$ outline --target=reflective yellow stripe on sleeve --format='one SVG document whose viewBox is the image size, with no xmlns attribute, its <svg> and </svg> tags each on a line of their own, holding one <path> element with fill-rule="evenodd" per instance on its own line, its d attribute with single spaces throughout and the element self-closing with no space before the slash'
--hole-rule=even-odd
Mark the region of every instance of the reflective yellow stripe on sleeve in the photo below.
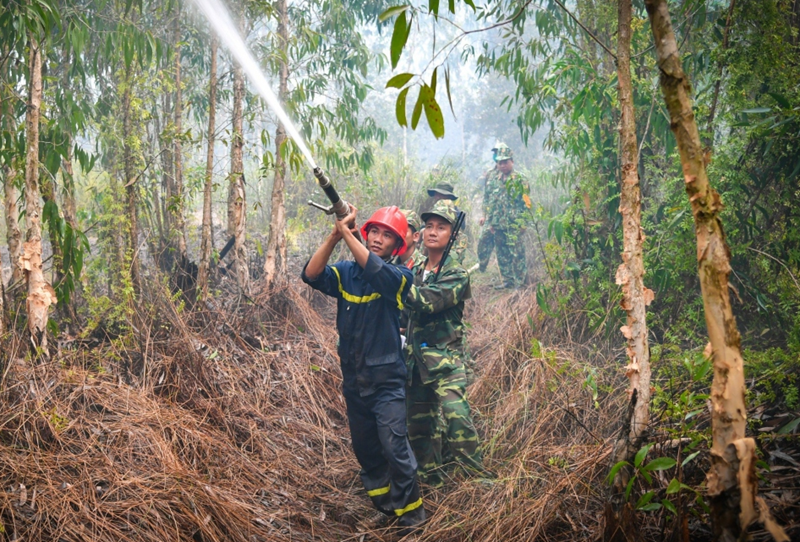
<svg viewBox="0 0 800 542">
<path fill-rule="evenodd" d="M 402 509 L 395 509 L 395 513 L 398 517 L 403 515 L 408 512 L 412 511 L 418 508 L 422 505 L 422 500 L 420 497 L 417 501 L 413 502 Z"/>
<path fill-rule="evenodd" d="M 334 272 L 337 278 L 339 292 L 346 301 L 359 304 L 370 302 L 381 297 L 379 293 L 376 292 L 366 296 L 356 296 L 349 293 L 344 290 L 339 272 L 337 268 L 332 266 L 331 268 Z M 399 300 L 399 293 L 398 298 Z"/>
<path fill-rule="evenodd" d="M 382 495 L 389 493 L 390 489 L 390 488 L 389 484 L 387 486 L 371 490 L 368 490 L 368 496 L 370 497 L 374 497 Z"/>
<path fill-rule="evenodd" d="M 403 290 L 407 282 L 407 278 L 403 275 L 401 284 L 396 297 L 397 299 L 397 305 L 399 310 L 403 310 L 404 306 L 401 299 Z"/>
</svg>

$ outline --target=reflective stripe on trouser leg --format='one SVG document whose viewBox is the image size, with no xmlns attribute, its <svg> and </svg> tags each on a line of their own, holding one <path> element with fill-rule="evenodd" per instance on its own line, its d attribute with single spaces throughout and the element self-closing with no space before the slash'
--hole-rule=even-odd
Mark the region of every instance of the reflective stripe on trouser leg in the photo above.
<svg viewBox="0 0 800 542">
<path fill-rule="evenodd" d="M 353 449 L 357 459 L 362 468 L 361 475 L 362 482 L 376 508 L 385 514 L 392 515 L 393 511 L 389 495 L 390 485 L 390 478 L 388 464 L 383 456 L 375 418 L 368 405 L 359 395 L 357 391 L 349 392 L 345 390 L 344 394 L 347 406 L 347 414 Z"/>
<path fill-rule="evenodd" d="M 362 467 L 361 476 L 363 484 L 374 504 L 381 512 L 393 516 L 420 500 L 419 490 L 416 474 L 417 464 L 407 437 L 405 414 L 405 391 L 401 389 L 380 389 L 370 396 L 360 397 L 357 392 L 345 394 L 348 408 L 348 414 L 354 451 Z"/>
</svg>

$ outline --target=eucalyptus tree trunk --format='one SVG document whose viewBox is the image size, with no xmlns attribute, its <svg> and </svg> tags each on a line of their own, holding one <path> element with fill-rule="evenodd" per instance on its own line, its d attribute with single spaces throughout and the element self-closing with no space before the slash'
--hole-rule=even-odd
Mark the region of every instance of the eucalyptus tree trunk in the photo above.
<svg viewBox="0 0 800 542">
<path fill-rule="evenodd" d="M 285 127 L 279 121 L 276 132 L 276 138 L 275 171 L 272 192 L 270 228 L 265 260 L 265 280 L 267 288 L 277 281 L 285 280 L 287 275 L 286 268 L 286 246 L 285 231 L 286 215 L 284 197 L 287 172 L 286 162 L 283 156 L 282 147 L 286 139 Z M 278 35 L 281 60 L 279 83 L 279 100 L 285 105 L 288 94 L 288 79 L 289 75 L 288 58 L 288 17 L 287 0 L 278 0 L 277 4 L 278 18 Z"/>
<path fill-rule="evenodd" d="M 0 274 L 0 340 L 1 340 L 6 331 L 6 327 L 5 294 L 5 289 L 2 277 Z"/>
<path fill-rule="evenodd" d="M 67 153 L 67 157 L 62 161 L 63 195 L 62 208 L 64 221 L 69 225 L 73 233 L 78 231 L 78 225 L 75 194 L 74 173 L 72 160 L 74 139 L 70 133 Z M 74 327 L 77 323 L 76 298 L 81 295 L 82 290 L 81 283 L 78 276 L 74 276 L 74 289 L 70 295 L 65 307 L 62 308 L 70 323 Z M 67 270 L 63 268 L 63 264 L 59 268 L 62 278 Z"/>
<path fill-rule="evenodd" d="M 172 123 L 170 120 L 172 104 L 171 93 L 166 91 L 162 97 L 162 109 L 165 126 L 156 128 L 159 133 L 160 151 L 162 166 L 162 192 L 160 212 L 162 227 L 160 235 L 162 245 L 161 250 L 165 250 L 170 242 L 173 226 L 172 213 L 169 209 L 171 204 L 174 191 L 174 178 L 173 145 L 171 144 L 170 133 Z M 156 113 L 156 122 L 158 123 L 160 117 Z M 160 255 L 158 259 L 162 260 L 164 256 Z M 162 264 L 162 269 L 169 269 Z"/>
<path fill-rule="evenodd" d="M 175 131 L 174 136 L 174 173 L 175 185 L 174 218 L 176 241 L 176 246 L 179 256 L 183 258 L 187 258 L 187 239 L 184 210 L 184 197 L 182 167 L 182 100 L 181 77 L 181 49 L 180 2 L 177 2 L 175 25 L 175 82 L 176 88 L 175 95 L 174 118 Z"/>
<path fill-rule="evenodd" d="M 50 240 L 52 255 L 52 283 L 54 287 L 58 285 L 63 278 L 62 265 L 63 267 L 63 257 L 58 240 L 58 233 L 50 224 L 48 230 Z M 54 183 L 48 172 L 45 172 L 45 175 L 40 178 L 40 190 L 43 202 L 46 205 L 50 203 L 58 208 Z"/>
<path fill-rule="evenodd" d="M 638 153 L 630 65 L 631 20 L 632 16 L 631 0 L 618 0 L 618 41 L 617 62 L 619 97 L 621 115 L 620 124 L 621 163 L 620 212 L 622 216 L 623 244 L 622 263 L 616 271 L 616 283 L 622 287 L 621 308 L 627 312 L 626 325 L 620 328 L 627 341 L 628 364 L 625 372 L 630 382 L 629 392 L 631 404 L 628 411 L 628 418 L 616 443 L 612 457 L 612 465 L 624 460 L 632 464 L 636 453 L 644 444 L 648 434 L 650 391 L 650 369 L 646 319 L 646 306 L 653 300 L 654 292 L 644 286 L 643 233 L 641 226 L 641 198 L 638 171 Z M 624 540 L 634 528 L 632 510 L 623 511 L 625 490 L 632 473 L 628 467 L 618 470 L 613 482 L 611 503 L 606 508 L 605 540 Z"/>
<path fill-rule="evenodd" d="M 218 38 L 214 33 L 212 37 L 211 52 L 209 94 L 209 112 L 207 158 L 204 191 L 202 225 L 200 261 L 198 271 L 197 287 L 200 299 L 204 299 L 207 297 L 210 266 L 212 226 L 212 189 L 214 154 L 215 126 L 217 81 L 217 60 Z"/>
<path fill-rule="evenodd" d="M 711 516 L 713 527 L 713 540 L 728 542 L 739 540 L 749 525 L 760 516 L 776 540 L 789 540 L 781 528 L 770 519 L 762 500 L 758 503 L 762 514 L 757 513 L 757 479 L 755 473 L 755 441 L 745 437 L 746 421 L 745 384 L 739 334 L 731 306 L 729 292 L 730 254 L 720 216 L 723 207 L 719 194 L 710 186 L 706 171 L 702 145 L 693 112 L 690 81 L 682 69 L 679 51 L 673 30 L 666 0 L 646 0 L 645 4 L 651 24 L 661 76 L 661 86 L 679 151 L 686 190 L 694 217 L 699 275 L 706 322 L 710 341 L 706 351 L 713 359 L 714 376 L 711 388 L 712 429 L 711 467 L 707 475 L 707 491 L 711 501 Z"/>
<path fill-rule="evenodd" d="M 247 256 L 245 244 L 246 236 L 246 202 L 243 172 L 243 104 L 245 88 L 243 71 L 239 65 L 235 65 L 234 70 L 233 99 L 233 128 L 231 148 L 231 170 L 229 182 L 228 217 L 228 233 L 234 237 L 233 260 L 233 268 L 237 283 L 246 294 L 249 290 L 249 274 Z"/>
<path fill-rule="evenodd" d="M 138 226 L 136 184 L 136 180 L 133 151 L 131 147 L 131 140 L 134 136 L 133 132 L 132 109 L 132 85 L 131 66 L 126 67 L 123 94 L 123 163 L 129 227 L 128 236 L 128 247 L 130 254 L 130 270 L 131 282 L 137 298 L 141 292 L 141 284 L 138 253 Z"/>
<path fill-rule="evenodd" d="M 3 164 L 2 170 L 3 176 L 3 193 L 6 234 L 12 273 L 9 283 L 9 294 L 19 290 L 22 283 L 23 275 L 20 261 L 21 249 L 21 233 L 18 220 L 19 212 L 17 205 L 19 194 L 16 184 L 18 173 L 15 168 L 16 162 Z M 11 95 L 3 93 L 0 97 L 2 101 L 1 110 L 3 128 L 10 133 L 16 132 L 16 124 L 12 107 Z"/>
<path fill-rule="evenodd" d="M 711 106 L 710 108 L 707 129 L 707 138 L 705 142 L 705 147 L 709 150 L 713 147 L 714 139 L 714 124 L 723 75 L 725 64 L 723 55 L 718 59 L 718 71 L 715 83 Z M 721 47 L 721 53 L 724 54 L 728 47 L 730 30 L 732 23 L 733 12 L 735 8 L 735 0 L 730 0 Z"/>
<path fill-rule="evenodd" d="M 42 62 L 40 44 L 31 34 L 29 41 L 29 66 L 28 95 L 26 115 L 26 186 L 25 190 L 26 210 L 26 240 L 22 248 L 21 263 L 27 285 L 27 302 L 28 326 L 33 346 L 41 349 L 44 355 L 48 356 L 46 330 L 49 306 L 56 302 L 55 292 L 50 284 L 45 280 L 42 265 L 41 211 L 39 181 L 38 175 L 39 171 L 39 126 L 43 84 L 42 79 Z"/>
<path fill-rule="evenodd" d="M 11 166 L 5 165 L 3 169 L 4 177 L 4 203 L 6 227 L 6 235 L 11 265 L 12 273 L 9 285 L 9 289 L 10 293 L 18 289 L 22 283 L 23 275 L 21 264 L 21 233 L 18 220 L 19 212 L 17 205 L 17 201 L 19 197 L 19 193 L 15 184 L 17 173 Z M 5 118 L 10 122 L 11 117 L 10 115 Z"/>
</svg>

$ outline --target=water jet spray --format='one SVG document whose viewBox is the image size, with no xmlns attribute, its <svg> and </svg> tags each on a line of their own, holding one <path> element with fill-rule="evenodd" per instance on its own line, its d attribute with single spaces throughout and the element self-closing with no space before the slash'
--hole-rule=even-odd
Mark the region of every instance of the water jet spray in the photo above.
<svg viewBox="0 0 800 542">
<path fill-rule="evenodd" d="M 222 0 L 193 0 L 194 4 L 198 7 L 220 39 L 226 46 L 230 53 L 246 74 L 260 96 L 264 98 L 285 128 L 287 133 L 299 148 L 312 170 L 316 179 L 331 203 L 330 208 L 308 201 L 309 205 L 322 210 L 328 214 L 335 214 L 340 221 L 349 213 L 350 205 L 341 198 L 324 172 L 315 162 L 311 153 L 294 124 L 281 105 L 255 59 L 247 47 Z"/>
</svg>

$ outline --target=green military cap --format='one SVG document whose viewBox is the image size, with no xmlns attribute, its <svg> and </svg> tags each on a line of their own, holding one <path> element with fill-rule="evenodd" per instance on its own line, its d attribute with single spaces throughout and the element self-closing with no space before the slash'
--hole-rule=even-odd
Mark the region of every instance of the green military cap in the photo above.
<svg viewBox="0 0 800 542">
<path fill-rule="evenodd" d="M 421 214 L 423 222 L 426 222 L 432 216 L 437 216 L 442 218 L 453 225 L 455 224 L 457 216 L 457 211 L 452 201 L 446 200 L 441 200 L 436 202 L 432 210 Z"/>
<path fill-rule="evenodd" d="M 442 195 L 451 200 L 456 200 L 457 196 L 453 192 L 454 188 L 452 184 L 445 182 L 437 183 L 435 187 L 427 189 L 428 195 L 432 197 L 437 193 Z"/>
<path fill-rule="evenodd" d="M 419 232 L 422 227 L 422 223 L 419 217 L 415 211 L 408 209 L 401 209 L 400 212 L 406 217 L 408 225 L 413 228 L 415 232 Z"/>
<path fill-rule="evenodd" d="M 513 160 L 513 152 L 505 143 L 499 142 L 492 149 L 494 161 L 497 162 L 504 160 Z"/>
</svg>

